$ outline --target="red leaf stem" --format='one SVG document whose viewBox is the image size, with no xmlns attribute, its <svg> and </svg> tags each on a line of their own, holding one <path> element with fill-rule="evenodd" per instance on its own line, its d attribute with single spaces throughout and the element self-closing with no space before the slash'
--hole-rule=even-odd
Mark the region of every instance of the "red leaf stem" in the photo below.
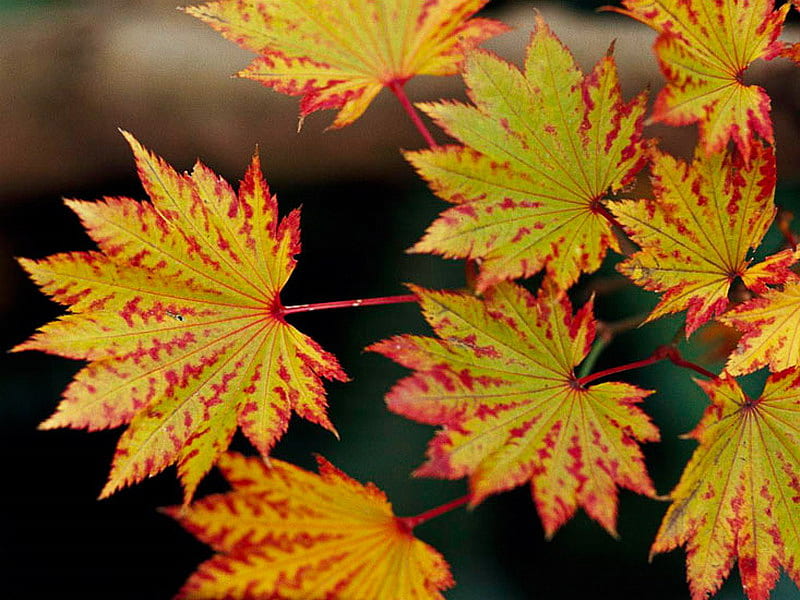
<svg viewBox="0 0 800 600">
<path fill-rule="evenodd" d="M 284 307 L 280 310 L 280 314 L 284 316 L 289 314 L 315 311 L 329 309 L 357 307 L 403 303 L 416 302 L 418 298 L 412 294 L 389 296 L 363 299 L 346 300 L 327 302 L 295 305 Z"/>
<path fill-rule="evenodd" d="M 651 365 L 662 360 L 669 360 L 677 366 L 693 370 L 699 374 L 712 379 L 717 379 L 718 376 L 699 365 L 683 358 L 677 348 L 670 346 L 661 346 L 655 350 L 651 356 L 647 358 L 597 372 L 577 379 L 579 385 L 584 386 L 596 380 L 607 376 L 626 371 Z"/>
<path fill-rule="evenodd" d="M 466 504 L 470 501 L 471 494 L 466 495 L 411 517 L 397 517 L 398 524 L 405 530 L 410 533 L 414 528 L 425 522 Z"/>
<path fill-rule="evenodd" d="M 601 215 L 609 224 L 618 228 L 620 232 L 625 233 L 625 230 L 622 225 L 610 211 L 601 202 L 597 202 L 592 204 L 592 211 L 597 214 Z"/>
<path fill-rule="evenodd" d="M 414 124 L 423 137 L 430 148 L 436 148 L 438 145 L 430 132 L 422 120 L 419 114 L 408 98 L 403 88 L 405 81 L 401 81 L 395 80 L 389 83 L 387 87 L 391 90 L 398 99 L 405 111 L 411 119 Z"/>
</svg>

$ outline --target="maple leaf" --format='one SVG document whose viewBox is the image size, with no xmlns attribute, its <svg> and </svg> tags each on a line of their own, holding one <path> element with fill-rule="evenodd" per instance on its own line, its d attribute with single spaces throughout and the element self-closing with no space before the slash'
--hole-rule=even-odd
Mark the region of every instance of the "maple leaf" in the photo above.
<svg viewBox="0 0 800 600">
<path fill-rule="evenodd" d="M 713 593 L 718 589 L 737 559 L 744 589 L 750 600 L 766 600 L 780 573 L 781 566 L 800 585 L 800 523 L 797 518 L 800 508 L 800 369 L 791 369 L 770 375 L 761 397 L 756 400 L 746 397 L 732 377 L 698 383 L 709 395 L 711 402 L 698 426 L 690 435 L 700 443 L 671 496 L 673 501 L 664 518 L 650 553 L 665 552 L 684 544 L 687 550 L 687 573 L 693 598 L 699 600 Z"/>
<path fill-rule="evenodd" d="M 800 364 L 800 294 L 800 283 L 792 280 L 781 290 L 770 290 L 762 296 L 736 306 L 730 311 L 720 316 L 718 320 L 735 328 L 743 334 L 736 349 L 730 356 L 725 369 L 732 375 L 746 374 L 765 366 L 769 367 L 770 371 L 780 371 Z"/>
<path fill-rule="evenodd" d="M 42 424 L 42 428 L 70 427 L 94 430 L 130 424 L 119 440 L 109 479 L 100 497 L 158 472 L 176 462 L 187 500 L 221 451 L 226 449 L 238 425 L 264 456 L 286 430 L 292 411 L 335 432 L 326 414 L 325 392 L 320 379 L 347 379 L 335 358 L 283 320 L 279 292 L 293 271 L 299 247 L 299 211 L 293 211 L 279 223 L 277 202 L 261 175 L 258 157 L 254 156 L 237 195 L 227 183 L 198 161 L 191 174 L 180 175 L 124 132 L 135 156 L 139 177 L 152 202 L 139 202 L 126 198 L 107 198 L 101 202 L 67 201 L 102 251 L 58 254 L 40 261 L 21 259 L 22 265 L 47 295 L 69 307 L 70 313 L 47 325 L 15 350 L 35 349 L 90 362 L 67 389 L 56 413 Z"/>
<path fill-rule="evenodd" d="M 300 110 L 301 118 L 319 109 L 341 108 L 332 126 L 336 128 L 347 125 L 359 118 L 384 85 L 401 84 L 416 75 L 450 75 L 456 73 L 466 51 L 489 38 L 509 30 L 503 23 L 488 19 L 471 18 L 488 0 L 431 0 L 424 2 L 407 2 L 399 0 L 371 0 L 356 3 L 313 0 L 225 0 L 187 8 L 186 12 L 202 20 L 239 46 L 260 54 L 239 76 L 255 80 L 282 93 L 302 96 Z"/>
<path fill-rule="evenodd" d="M 773 149 L 756 142 L 750 163 L 745 165 L 740 154 L 716 154 L 707 156 L 699 149 L 692 163 L 688 164 L 658 151 L 653 150 L 652 179 L 655 199 L 617 202 L 610 205 L 614 214 L 630 236 L 642 249 L 619 265 L 619 270 L 645 289 L 663 294 L 661 300 L 649 316 L 647 321 L 687 309 L 686 337 L 701 325 L 727 308 L 729 287 L 737 277 L 754 293 L 765 293 L 767 284 L 781 284 L 794 275 L 787 269 L 796 259 L 790 249 L 773 255 L 754 265 L 748 257 L 749 251 L 758 246 L 774 218 L 775 162 Z"/>
<path fill-rule="evenodd" d="M 385 494 L 372 484 L 361 485 L 318 456 L 319 476 L 273 458 L 267 466 L 262 460 L 234 454 L 221 455 L 218 465 L 233 488 L 232 492 L 205 497 L 187 508 L 175 507 L 164 509 L 200 540 L 212 546 L 217 554 L 198 568 L 178 594 L 178 598 L 241 600 L 261 598 L 278 598 L 310 600 L 442 600 L 440 591 L 454 585 L 448 565 L 439 553 L 413 536 L 402 520 L 395 517 Z"/>
<path fill-rule="evenodd" d="M 624 9 L 611 9 L 638 20 L 658 32 L 654 48 L 667 83 L 657 96 L 652 117 L 656 121 L 678 126 L 698 123 L 701 143 L 706 153 L 720 152 L 731 138 L 747 161 L 750 155 L 755 134 L 773 143 L 773 129 L 769 114 L 770 98 L 761 87 L 742 83 L 743 73 L 752 62 L 760 58 L 769 60 L 780 54 L 784 46 L 778 40 L 789 4 L 773 11 L 773 0 L 623 0 Z"/>
<path fill-rule="evenodd" d="M 591 300 L 574 316 L 567 296 L 547 282 L 536 299 L 522 287 L 506 282 L 489 289 L 482 299 L 462 293 L 428 291 L 416 288 L 424 314 L 440 339 L 405 335 L 381 341 L 369 348 L 416 372 L 396 384 L 386 397 L 391 411 L 423 423 L 442 426 L 428 447 L 428 461 L 415 474 L 443 478 L 470 477 L 471 503 L 476 505 L 487 496 L 530 481 L 536 505 L 548 538 L 581 507 L 615 536 L 618 485 L 649 496 L 655 495 L 637 441 L 658 441 L 659 433 L 638 405 L 650 392 L 625 383 L 607 382 L 584 389 L 572 371 L 588 353 L 595 334 Z"/>
<path fill-rule="evenodd" d="M 485 51 L 472 52 L 465 63 L 464 77 L 473 106 L 450 102 L 418 105 L 464 147 L 452 146 L 405 154 L 440 197 L 456 205 L 442 213 L 411 251 L 435 253 L 448 257 L 482 259 L 477 284 L 479 292 L 502 280 L 532 275 L 544 267 L 560 287 L 567 288 L 583 273 L 598 269 L 608 248 L 619 250 L 617 241 L 605 216 L 604 195 L 629 183 L 645 162 L 641 132 L 647 96 L 642 93 L 626 105 L 622 102 L 615 63 L 610 53 L 600 60 L 592 72 L 584 77 L 567 49 L 537 13 L 536 27 L 527 50 L 524 74 L 514 66 Z"/>
</svg>

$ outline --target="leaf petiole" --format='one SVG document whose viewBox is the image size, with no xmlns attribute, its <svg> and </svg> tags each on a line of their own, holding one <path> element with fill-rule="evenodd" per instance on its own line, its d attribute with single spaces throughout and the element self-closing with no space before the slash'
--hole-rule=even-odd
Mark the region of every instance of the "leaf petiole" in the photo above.
<svg viewBox="0 0 800 600">
<path fill-rule="evenodd" d="M 582 363 L 578 372 L 578 379 L 580 380 L 588 376 L 590 372 L 593 368 L 597 361 L 597 360 L 609 343 L 610 338 L 602 337 L 598 337 L 594 342 L 590 351 Z"/>
<path fill-rule="evenodd" d="M 626 230 L 618 220 L 607 207 L 603 205 L 599 200 L 591 204 L 591 211 L 601 216 L 612 226 L 618 228 L 621 233 L 625 234 Z"/>
<path fill-rule="evenodd" d="M 630 316 L 615 322 L 611 322 L 597 321 L 597 336 L 590 351 L 581 364 L 578 373 L 578 379 L 588 376 L 595 365 L 599 357 L 617 335 L 635 328 L 641 325 L 647 319 L 647 313 Z"/>
<path fill-rule="evenodd" d="M 394 80 L 386 85 L 398 99 L 404 110 L 411 119 L 417 129 L 423 137 L 430 148 L 434 148 L 438 146 L 431 133 L 422 120 L 417 110 L 415 109 L 405 93 L 404 88 L 405 81 Z"/>
<path fill-rule="evenodd" d="M 410 533 L 414 528 L 425 522 L 455 509 L 469 502 L 472 495 L 468 494 L 466 495 L 411 517 L 397 517 L 398 524 L 406 531 Z"/>
<path fill-rule="evenodd" d="M 310 312 L 321 310 L 343 308 L 353 308 L 357 307 L 417 302 L 417 297 L 411 293 L 405 295 L 387 296 L 381 297 L 316 303 L 293 305 L 281 308 L 279 314 L 283 316 L 294 313 Z"/>
<path fill-rule="evenodd" d="M 677 348 L 673 346 L 665 345 L 656 349 L 650 357 L 637 361 L 604 370 L 585 376 L 577 378 L 577 383 L 582 386 L 604 377 L 626 371 L 651 365 L 662 360 L 668 360 L 677 366 L 693 370 L 699 374 L 712 379 L 718 379 L 717 375 L 709 371 L 703 367 L 683 358 Z"/>
</svg>

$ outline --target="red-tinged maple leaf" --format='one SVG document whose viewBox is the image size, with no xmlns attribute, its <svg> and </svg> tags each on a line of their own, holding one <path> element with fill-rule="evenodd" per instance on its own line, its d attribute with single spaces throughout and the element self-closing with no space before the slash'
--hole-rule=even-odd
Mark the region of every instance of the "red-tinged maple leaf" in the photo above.
<svg viewBox="0 0 800 600">
<path fill-rule="evenodd" d="M 622 102 L 615 63 L 610 53 L 600 60 L 592 72 L 584 77 L 567 49 L 537 13 L 535 30 L 528 46 L 524 74 L 514 66 L 485 51 L 474 51 L 465 63 L 464 78 L 474 107 L 453 102 L 420 105 L 441 127 L 464 144 L 405 154 L 440 197 L 456 205 L 442 213 L 411 251 L 434 253 L 449 257 L 482 259 L 477 285 L 479 291 L 502 280 L 532 275 L 544 267 L 563 289 L 574 283 L 581 273 L 598 269 L 609 247 L 618 250 L 618 243 L 605 216 L 604 195 L 627 184 L 646 162 L 641 133 L 646 98 L 643 93 L 627 104 Z"/>
<path fill-rule="evenodd" d="M 772 143 L 773 139 L 769 97 L 761 87 L 742 83 L 743 73 L 752 62 L 760 58 L 770 60 L 781 52 L 784 46 L 778 40 L 789 4 L 773 11 L 774 0 L 622 0 L 625 9 L 611 9 L 635 18 L 659 33 L 654 48 L 667 83 L 657 97 L 652 119 L 676 126 L 698 123 L 702 147 L 709 153 L 720 152 L 732 138 L 745 160 L 749 158 L 755 134 Z"/>
<path fill-rule="evenodd" d="M 800 412 L 800 370 L 792 369 L 770 375 L 760 399 L 747 398 L 733 378 L 699 383 L 710 396 L 711 402 L 698 426 L 690 435 L 700 443 L 671 496 L 673 502 L 665 516 L 650 553 L 666 552 L 682 544 L 687 549 L 687 573 L 693 598 L 699 600 L 706 598 L 718 589 L 737 559 L 744 589 L 750 600 L 767 600 L 783 566 L 796 583 L 800 584 Z"/>
<path fill-rule="evenodd" d="M 198 568 L 178 594 L 178 599 L 227 600 L 252 600 L 274 598 L 307 600 L 443 600 L 441 590 L 451 587 L 453 582 L 447 563 L 439 553 L 413 536 L 409 528 L 395 516 L 385 494 L 372 484 L 362 485 L 319 457 L 319 476 L 273 458 L 267 466 L 263 460 L 243 457 L 237 454 L 224 454 L 219 461 L 219 467 L 234 489 L 230 492 L 206 497 L 185 508 L 173 507 L 165 510 L 195 536 L 212 547 L 217 554 Z"/>
<path fill-rule="evenodd" d="M 770 371 L 778 371 L 800 365 L 800 282 L 789 282 L 782 290 L 770 290 L 762 296 L 736 306 L 730 311 L 720 316 L 718 320 L 735 328 L 742 333 L 737 348 L 730 356 L 726 365 L 726 370 L 733 375 L 746 374 L 768 365 Z"/>
<path fill-rule="evenodd" d="M 752 264 L 748 256 L 750 250 L 758 246 L 774 218 L 775 160 L 772 149 L 756 141 L 750 163 L 746 164 L 738 153 L 706 155 L 700 150 L 690 165 L 654 149 L 652 167 L 654 200 L 614 202 L 611 206 L 614 215 L 641 249 L 620 265 L 618 269 L 647 290 L 663 293 L 661 300 L 647 319 L 651 320 L 687 309 L 686 330 L 687 337 L 702 324 L 723 312 L 728 305 L 728 292 L 733 281 L 738 278 L 752 291 L 760 294 L 767 290 L 767 284 L 779 284 L 794 276 L 789 268 L 796 258 L 790 249 L 771 256 L 761 263 Z"/>
<path fill-rule="evenodd" d="M 471 18 L 488 0 L 434 0 L 409 2 L 398 0 L 369 0 L 357 3 L 316 0 L 224 0 L 187 8 L 186 12 L 201 19 L 237 45 L 260 55 L 238 76 L 255 80 L 282 93 L 302 96 L 300 111 L 301 118 L 317 110 L 340 108 L 332 127 L 343 127 L 358 119 L 383 86 L 401 84 L 416 75 L 450 75 L 456 73 L 466 51 L 509 28 L 493 19 Z"/>
<path fill-rule="evenodd" d="M 379 342 L 369 347 L 416 372 L 401 381 L 386 396 L 390 410 L 423 423 L 443 426 L 429 445 L 427 462 L 415 474 L 449 479 L 469 476 L 473 505 L 490 495 L 530 481 L 534 498 L 548 538 L 581 507 L 611 533 L 615 535 L 618 485 L 649 496 L 655 495 L 637 441 L 657 441 L 658 431 L 638 405 L 650 392 L 625 383 L 605 382 L 585 389 L 572 372 L 589 351 L 595 332 L 591 301 L 573 316 L 568 297 L 547 282 L 537 298 L 518 285 L 506 282 L 488 289 L 482 299 L 467 294 L 416 289 L 426 318 L 440 338 L 403 335 Z"/>
<path fill-rule="evenodd" d="M 320 378 L 344 380 L 345 375 L 334 357 L 284 321 L 279 293 L 293 270 L 299 250 L 299 212 L 293 211 L 279 223 L 277 202 L 262 177 L 256 155 L 237 193 L 199 161 L 191 174 L 179 174 L 125 133 L 134 153 L 139 175 L 151 202 L 139 202 L 126 198 L 108 198 L 100 202 L 68 201 L 102 251 L 60 254 L 38 261 L 22 259 L 21 263 L 48 296 L 69 307 L 70 313 L 49 324 L 15 350 L 35 349 L 90 362 L 68 387 L 56 413 L 42 424 L 42 428 L 68 427 L 95 430 L 129 424 L 119 442 L 103 497 L 176 463 L 188 502 L 197 484 L 229 442 L 238 426 L 264 456 L 286 430 L 292 411 L 335 432 L 327 417 L 325 394 Z"/>
</svg>

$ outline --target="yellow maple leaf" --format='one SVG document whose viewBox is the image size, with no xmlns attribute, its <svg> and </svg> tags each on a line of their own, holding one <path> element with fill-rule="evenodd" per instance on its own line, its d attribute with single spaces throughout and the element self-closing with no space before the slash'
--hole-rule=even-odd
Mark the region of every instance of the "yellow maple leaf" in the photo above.
<svg viewBox="0 0 800 600">
<path fill-rule="evenodd" d="M 652 392 L 621 382 L 605 382 L 585 388 L 575 376 L 574 369 L 586 356 L 596 333 L 591 300 L 574 315 L 566 294 L 547 281 L 536 298 L 520 286 L 506 282 L 488 289 L 481 300 L 469 294 L 416 289 L 425 318 L 440 337 L 396 336 L 368 347 L 415 371 L 397 383 L 386 397 L 391 411 L 423 423 L 442 426 L 428 446 L 428 461 L 416 471 L 416 475 L 452 479 L 470 476 L 471 504 L 529 481 L 546 536 L 550 537 L 582 507 L 612 535 L 616 535 L 618 486 L 649 496 L 655 495 L 638 442 L 659 440 L 659 432 L 638 405 Z"/>
<path fill-rule="evenodd" d="M 743 334 L 736 349 L 730 356 L 726 365 L 726 370 L 733 375 L 747 374 L 767 365 L 772 372 L 800 365 L 800 284 L 796 281 L 791 281 L 781 290 L 770 290 L 760 297 L 738 305 L 717 319 L 722 322 L 735 328 Z"/>
<path fill-rule="evenodd" d="M 226 453 L 217 464 L 233 488 L 231 492 L 206 497 L 186 508 L 176 507 L 164 509 L 200 540 L 212 546 L 217 554 L 198 568 L 178 594 L 178 599 L 227 600 L 249 600 L 273 598 L 305 600 L 444 600 L 440 591 L 454 585 L 449 568 L 441 555 L 428 545 L 415 538 L 403 519 L 395 517 L 385 494 L 372 484 L 362 485 L 319 457 L 319 476 L 273 458 L 267 466 L 261 459 Z"/>
<path fill-rule="evenodd" d="M 779 252 L 753 265 L 749 252 L 758 246 L 774 218 L 775 160 L 773 149 L 756 141 L 750 163 L 746 165 L 739 154 L 721 153 L 707 156 L 700 150 L 692 163 L 688 164 L 654 149 L 652 166 L 654 198 L 650 200 L 617 202 L 610 205 L 614 215 L 641 249 L 619 265 L 619 270 L 645 289 L 663 294 L 661 300 L 649 316 L 648 321 L 671 313 L 687 310 L 686 337 L 704 323 L 723 312 L 728 305 L 728 292 L 733 281 L 738 278 L 754 293 L 765 293 L 768 284 L 779 284 L 794 276 L 789 267 L 795 260 L 795 254 L 790 250 Z"/>
<path fill-rule="evenodd" d="M 769 113 L 771 100 L 761 87 L 743 84 L 742 77 L 747 67 L 758 58 L 770 59 L 780 54 L 784 45 L 777 40 L 790 4 L 773 11 L 773 0 L 623 0 L 624 9 L 612 9 L 635 18 L 659 33 L 654 48 L 667 84 L 658 95 L 654 108 L 653 119 L 672 125 L 698 123 L 702 146 L 707 153 L 720 152 L 731 138 L 747 161 L 756 134 L 769 142 L 773 142 L 773 130 Z"/>
<path fill-rule="evenodd" d="M 405 154 L 438 195 L 455 205 L 442 213 L 411 251 L 435 253 L 450 258 L 480 259 L 478 291 L 504 280 L 530 276 L 544 267 L 561 288 L 569 287 L 581 274 L 598 269 L 608 249 L 620 249 L 608 219 L 605 196 L 629 183 L 647 161 L 641 132 L 647 97 L 641 93 L 628 103 L 623 102 L 614 58 L 609 51 L 588 75 L 583 75 L 569 51 L 537 13 L 536 27 L 527 49 L 524 72 L 487 51 L 476 50 L 465 63 L 464 77 L 473 106 L 452 102 L 425 104 L 419 106 L 451 135 L 464 144 Z"/>
<path fill-rule="evenodd" d="M 187 8 L 186 12 L 204 21 L 228 39 L 259 55 L 239 76 L 255 80 L 282 93 L 302 96 L 300 111 L 301 118 L 319 109 L 340 108 L 332 127 L 342 127 L 356 120 L 384 86 L 401 85 L 415 75 L 450 75 L 456 73 L 466 51 L 491 37 L 507 30 L 506 26 L 491 19 L 471 18 L 488 0 L 439 0 L 410 2 L 401 0 L 361 0 L 354 2 L 339 2 L 328 0 L 224 0 Z"/>
<path fill-rule="evenodd" d="M 140 178 L 152 202 L 140 202 L 127 198 L 108 198 L 100 202 L 68 201 L 102 251 L 59 254 L 40 261 L 21 259 L 22 265 L 47 294 L 71 312 L 46 326 L 15 350 L 35 349 L 90 362 L 69 386 L 55 414 L 42 424 L 42 428 L 70 427 L 94 430 L 130 424 L 120 439 L 103 497 L 177 463 L 187 502 L 218 455 L 225 450 L 238 426 L 264 456 L 287 429 L 292 412 L 335 432 L 327 416 L 323 379 L 347 379 L 335 358 L 284 320 L 279 294 L 295 267 L 295 255 L 300 252 L 298 210 L 279 221 L 277 201 L 269 192 L 256 155 L 237 193 L 200 162 L 190 174 L 179 174 L 125 133 L 134 153 Z"/>
<path fill-rule="evenodd" d="M 800 586 L 800 420 L 800 369 L 791 369 L 770 375 L 760 399 L 749 399 L 732 377 L 697 383 L 710 395 L 711 403 L 698 426 L 690 435 L 700 443 L 671 496 L 673 502 L 664 518 L 650 553 L 666 552 L 682 544 L 687 548 L 687 573 L 693 598 L 701 600 L 716 592 L 737 559 L 745 592 L 750 600 L 767 600 L 783 566 Z"/>
</svg>

